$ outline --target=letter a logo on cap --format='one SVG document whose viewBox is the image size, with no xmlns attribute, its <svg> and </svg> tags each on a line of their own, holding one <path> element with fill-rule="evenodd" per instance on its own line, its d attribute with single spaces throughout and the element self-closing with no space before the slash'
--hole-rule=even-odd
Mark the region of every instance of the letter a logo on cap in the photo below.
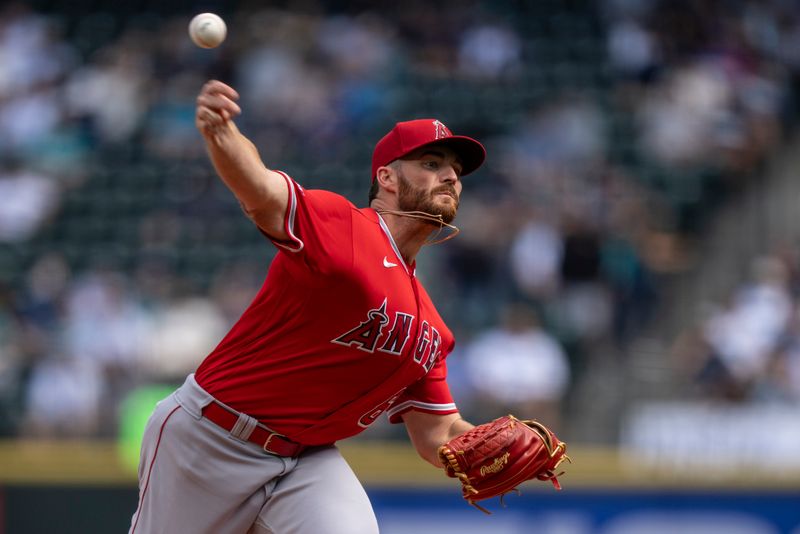
<svg viewBox="0 0 800 534">
<path fill-rule="evenodd" d="M 436 129 L 435 134 L 435 139 L 440 139 L 453 136 L 448 128 L 444 124 L 438 120 L 434 120 L 433 123 Z"/>
<path fill-rule="evenodd" d="M 453 135 L 451 131 L 440 121 L 431 117 L 396 123 L 394 127 L 377 143 L 373 151 L 372 166 L 372 181 L 376 179 L 378 169 L 420 148 L 434 143 L 447 145 L 461 158 L 463 166 L 462 177 L 479 168 L 486 156 L 485 148 L 477 141 L 469 137 Z"/>
</svg>

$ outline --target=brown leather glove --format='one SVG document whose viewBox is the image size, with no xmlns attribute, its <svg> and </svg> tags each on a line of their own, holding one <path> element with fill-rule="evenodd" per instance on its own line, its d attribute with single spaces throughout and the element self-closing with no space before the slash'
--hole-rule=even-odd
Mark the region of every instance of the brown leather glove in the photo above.
<svg viewBox="0 0 800 534">
<path fill-rule="evenodd" d="M 461 480 L 463 497 L 470 504 L 488 513 L 485 509 L 474 503 L 479 501 L 514 491 L 519 484 L 529 479 L 550 480 L 556 489 L 561 489 L 555 470 L 564 460 L 571 461 L 566 454 L 566 444 L 559 441 L 556 435 L 539 422 L 531 420 L 519 420 L 511 414 L 478 426 L 454 438 L 439 448 L 438 453 L 447 475 Z"/>
</svg>

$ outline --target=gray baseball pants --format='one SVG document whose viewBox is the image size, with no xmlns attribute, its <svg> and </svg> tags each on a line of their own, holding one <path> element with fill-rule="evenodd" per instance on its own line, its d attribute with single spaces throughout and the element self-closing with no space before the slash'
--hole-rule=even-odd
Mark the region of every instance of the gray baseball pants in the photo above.
<svg viewBox="0 0 800 534">
<path fill-rule="evenodd" d="M 139 469 L 139 505 L 132 518 L 129 534 L 372 534 L 378 533 L 377 521 L 365 491 L 336 447 L 330 446 L 309 449 L 295 459 L 267 454 L 256 444 L 244 441 L 201 416 L 201 409 L 213 400 L 190 375 L 181 387 L 157 405 L 147 425 L 143 439 Z"/>
</svg>

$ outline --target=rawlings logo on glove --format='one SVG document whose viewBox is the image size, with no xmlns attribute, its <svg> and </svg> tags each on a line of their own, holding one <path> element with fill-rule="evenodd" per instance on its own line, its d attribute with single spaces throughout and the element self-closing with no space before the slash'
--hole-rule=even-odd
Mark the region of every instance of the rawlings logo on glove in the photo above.
<svg viewBox="0 0 800 534">
<path fill-rule="evenodd" d="M 508 462 L 508 459 L 511 453 L 505 453 L 500 457 L 495 459 L 491 465 L 485 466 L 480 467 L 480 475 L 485 476 L 490 473 L 494 473 L 498 472 L 503 469 Z"/>
<path fill-rule="evenodd" d="M 516 486 L 529 479 L 550 480 L 556 489 L 561 489 L 557 477 L 555 470 L 564 461 L 571 461 L 566 454 L 566 444 L 560 442 L 553 432 L 537 421 L 519 419 L 509 415 L 476 427 L 454 438 L 439 448 L 438 453 L 447 475 L 461 480 L 463 497 L 470 504 L 488 513 L 484 508 L 475 503 L 478 501 L 516 491 Z"/>
</svg>

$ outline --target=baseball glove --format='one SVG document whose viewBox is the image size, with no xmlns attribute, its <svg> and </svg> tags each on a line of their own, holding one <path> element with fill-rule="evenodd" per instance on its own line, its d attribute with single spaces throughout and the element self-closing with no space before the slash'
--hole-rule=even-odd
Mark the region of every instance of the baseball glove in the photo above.
<svg viewBox="0 0 800 534">
<path fill-rule="evenodd" d="M 556 435 L 539 422 L 531 420 L 519 420 L 511 414 L 478 426 L 452 439 L 439 448 L 438 454 L 447 475 L 461 480 L 463 497 L 470 504 L 489 514 L 484 508 L 476 504 L 477 501 L 499 496 L 516 490 L 516 486 L 529 479 L 550 480 L 556 489 L 561 490 L 557 477 L 555 470 L 564 460 L 571 461 L 566 454 L 566 444 L 559 441 Z"/>
</svg>

